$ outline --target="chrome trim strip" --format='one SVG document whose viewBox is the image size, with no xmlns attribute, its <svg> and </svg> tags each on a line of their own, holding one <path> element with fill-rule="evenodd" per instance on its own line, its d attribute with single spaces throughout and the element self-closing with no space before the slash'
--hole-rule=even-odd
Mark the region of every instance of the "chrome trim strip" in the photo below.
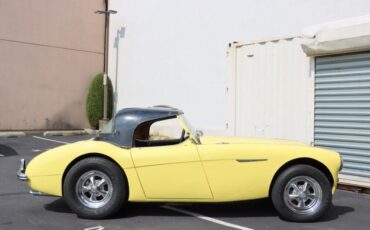
<svg viewBox="0 0 370 230">
<path fill-rule="evenodd" d="M 269 159 L 236 159 L 237 162 L 242 163 L 255 162 L 266 161 Z"/>
<path fill-rule="evenodd" d="M 43 193 L 36 191 L 31 190 L 28 192 L 32 195 L 37 196 L 42 196 L 43 194 Z"/>
<path fill-rule="evenodd" d="M 26 164 L 25 159 L 21 159 L 20 162 L 19 170 L 18 171 L 17 176 L 19 180 L 23 181 L 27 181 L 28 179 L 27 175 L 25 174 Z"/>
<path fill-rule="evenodd" d="M 31 195 L 38 196 L 44 196 L 57 197 L 57 196 L 47 194 L 37 191 L 30 190 L 29 192 Z"/>
<path fill-rule="evenodd" d="M 17 175 L 19 180 L 23 181 L 27 181 L 28 179 L 28 177 L 23 173 L 18 173 Z"/>
</svg>

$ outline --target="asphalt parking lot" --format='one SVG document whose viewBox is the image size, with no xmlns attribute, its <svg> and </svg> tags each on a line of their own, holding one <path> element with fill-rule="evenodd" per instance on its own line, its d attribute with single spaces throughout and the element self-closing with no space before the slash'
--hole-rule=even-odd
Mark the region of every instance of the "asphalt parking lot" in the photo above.
<svg viewBox="0 0 370 230">
<path fill-rule="evenodd" d="M 314 223 L 292 223 L 281 220 L 278 216 L 269 200 L 263 200 L 217 204 L 157 204 L 147 203 L 143 204 L 135 203 L 127 204 L 118 215 L 111 219 L 103 220 L 87 220 L 79 218 L 69 210 L 62 198 L 52 197 L 36 197 L 29 195 L 26 183 L 18 181 L 16 177 L 19 159 L 24 158 L 28 161 L 41 152 L 67 143 L 92 138 L 92 136 L 46 137 L 37 134 L 16 138 L 0 138 L 0 230 L 21 229 L 28 229 L 32 230 L 49 229 L 57 230 L 62 229 L 94 230 L 111 229 L 128 229 L 132 230 L 159 229 L 229 229 L 254 230 L 273 229 L 331 229 L 370 229 L 370 195 L 361 194 L 339 190 L 334 197 L 333 206 L 322 220 Z"/>
</svg>

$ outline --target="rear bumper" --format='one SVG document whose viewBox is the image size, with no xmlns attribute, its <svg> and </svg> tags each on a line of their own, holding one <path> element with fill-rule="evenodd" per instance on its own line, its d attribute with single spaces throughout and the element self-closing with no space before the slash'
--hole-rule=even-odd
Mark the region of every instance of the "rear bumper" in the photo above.
<svg viewBox="0 0 370 230">
<path fill-rule="evenodd" d="M 26 168 L 26 164 L 25 159 L 21 159 L 20 162 L 19 168 L 17 174 L 18 179 L 22 181 L 27 181 L 28 179 L 27 175 L 25 173 Z"/>
</svg>

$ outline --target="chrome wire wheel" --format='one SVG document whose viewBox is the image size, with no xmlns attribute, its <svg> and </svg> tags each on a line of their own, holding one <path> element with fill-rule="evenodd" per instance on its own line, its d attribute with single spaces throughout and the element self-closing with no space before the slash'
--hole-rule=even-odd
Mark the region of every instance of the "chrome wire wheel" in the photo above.
<svg viewBox="0 0 370 230">
<path fill-rule="evenodd" d="M 111 181 L 109 177 L 105 174 L 100 171 L 93 170 L 86 172 L 81 176 L 77 181 L 75 190 L 77 196 L 79 200 L 84 206 L 89 208 L 96 209 L 100 208 L 106 205 L 110 200 L 112 196 L 113 190 L 113 186 Z"/>
<path fill-rule="evenodd" d="M 298 176 L 291 179 L 286 185 L 284 191 L 284 201 L 287 207 L 292 211 L 298 214 L 308 214 L 315 213 L 319 208 L 322 202 L 323 195 L 322 189 L 319 183 L 314 179 L 310 177 L 306 176 Z"/>
</svg>

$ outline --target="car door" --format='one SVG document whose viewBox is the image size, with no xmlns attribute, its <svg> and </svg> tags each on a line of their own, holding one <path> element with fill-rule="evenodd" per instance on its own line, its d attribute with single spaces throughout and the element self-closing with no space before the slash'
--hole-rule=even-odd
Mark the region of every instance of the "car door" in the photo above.
<svg viewBox="0 0 370 230">
<path fill-rule="evenodd" d="M 131 153 L 134 164 L 146 197 L 146 198 L 151 199 L 212 199 L 212 194 L 201 162 L 197 150 L 196 145 L 189 140 L 187 140 L 182 143 L 174 145 L 151 147 L 138 147 L 132 148 Z"/>
<path fill-rule="evenodd" d="M 214 198 L 217 201 L 228 201 L 245 200 L 267 197 L 272 175 L 266 172 L 272 171 L 273 167 L 266 151 L 266 146 L 259 144 L 236 144 L 236 145 L 224 143 L 214 144 L 198 145 L 198 149 Z"/>
</svg>

